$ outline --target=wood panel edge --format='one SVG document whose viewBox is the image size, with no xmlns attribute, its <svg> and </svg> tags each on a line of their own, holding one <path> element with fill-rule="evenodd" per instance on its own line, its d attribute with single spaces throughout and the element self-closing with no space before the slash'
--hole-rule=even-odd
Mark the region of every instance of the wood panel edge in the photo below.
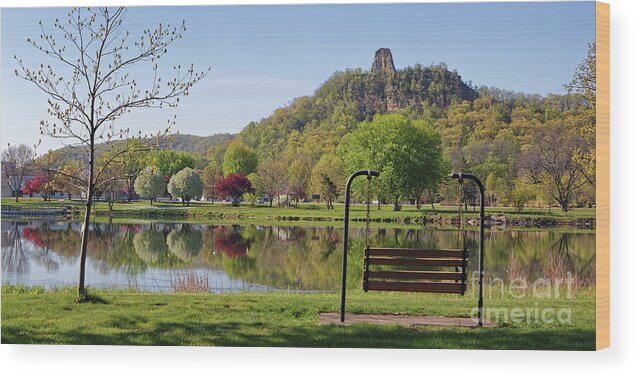
<svg viewBox="0 0 635 376">
<path fill-rule="evenodd" d="M 596 69 L 597 73 L 596 102 L 596 182 L 596 220 L 597 224 L 596 237 L 596 349 L 600 350 L 610 346 L 610 5 L 605 3 L 596 2 Z"/>
</svg>

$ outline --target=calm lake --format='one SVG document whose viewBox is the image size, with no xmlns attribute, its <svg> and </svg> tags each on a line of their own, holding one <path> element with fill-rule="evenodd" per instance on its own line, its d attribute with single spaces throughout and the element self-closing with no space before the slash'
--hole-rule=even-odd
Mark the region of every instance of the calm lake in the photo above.
<svg viewBox="0 0 635 376">
<path fill-rule="evenodd" d="M 337 290 L 340 282 L 343 230 L 336 227 L 232 225 L 159 223 L 145 224 L 115 224 L 99 223 L 92 225 L 87 264 L 87 285 L 92 287 L 115 288 L 132 288 L 150 291 L 174 291 L 178 284 L 188 278 L 202 279 L 211 291 L 268 291 L 287 290 L 300 291 Z M 500 278 L 504 280 L 523 278 L 530 282 L 538 278 L 563 278 L 570 274 L 579 284 L 593 285 L 595 272 L 595 232 L 536 230 L 487 230 L 486 235 L 486 278 Z M 2 283 L 55 287 L 76 284 L 79 259 L 79 223 L 66 221 L 3 219 L 1 223 L 2 241 Z M 371 228 L 371 244 L 385 247 L 456 248 L 459 242 L 456 231 L 424 227 L 417 229 Z M 363 263 L 364 228 L 352 228 L 349 262 L 349 279 L 351 288 L 360 285 Z M 469 231 L 467 237 L 471 253 L 470 270 L 477 266 L 477 231 Z"/>
</svg>

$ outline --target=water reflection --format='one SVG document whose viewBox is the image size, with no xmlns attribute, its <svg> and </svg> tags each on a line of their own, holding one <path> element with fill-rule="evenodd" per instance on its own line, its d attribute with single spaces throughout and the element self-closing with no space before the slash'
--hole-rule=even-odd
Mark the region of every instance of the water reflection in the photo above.
<svg viewBox="0 0 635 376">
<path fill-rule="evenodd" d="M 1 258 L 2 262 L 3 271 L 15 272 L 20 273 L 28 272 L 29 268 L 27 258 L 22 245 L 22 241 L 19 228 L 16 223 L 8 232 L 2 231 L 2 243 L 3 245 Z M 6 252 L 5 249 L 5 244 L 6 246 Z"/>
<path fill-rule="evenodd" d="M 240 226 L 232 226 L 230 227 L 219 227 L 214 230 L 214 244 L 217 250 L 230 257 L 242 257 L 246 255 L 249 249 L 250 242 L 241 235 L 240 230 Z"/>
<path fill-rule="evenodd" d="M 298 290 L 334 290 L 338 288 L 340 276 L 342 230 L 333 227 L 206 225 L 160 223 L 146 224 L 122 224 L 104 223 L 91 225 L 87 278 L 89 285 L 97 287 L 138 287 L 145 290 L 171 290 L 172 273 L 190 273 L 211 277 L 210 289 L 220 291 L 287 289 Z M 500 231 L 486 231 L 486 276 L 505 279 L 523 278 L 530 281 L 540 278 L 561 278 L 571 272 L 578 284 L 594 284 L 595 266 L 595 234 L 545 231 Z M 22 222 L 2 220 L 2 282 L 47 285 L 71 285 L 75 283 L 78 260 L 79 224 L 72 222 L 36 221 Z M 412 229 L 374 228 L 370 233 L 372 245 L 388 247 L 455 248 L 461 243 L 455 232 L 430 228 Z M 351 254 L 349 258 L 349 278 L 352 287 L 360 284 L 362 270 L 363 229 L 351 229 Z M 467 243 L 475 256 L 478 246 L 476 232 L 467 232 Z M 468 267 L 475 269 L 475 257 Z"/>
<path fill-rule="evenodd" d="M 193 258 L 197 256 L 202 248 L 202 235 L 200 230 L 192 228 L 189 224 L 185 224 L 178 228 L 172 229 L 168 234 L 166 239 L 167 247 L 170 252 L 181 260 L 187 263 L 191 262 Z"/>
<path fill-rule="evenodd" d="M 167 248 L 164 234 L 153 229 L 149 229 L 145 230 L 142 230 L 134 235 L 133 240 L 134 249 L 136 253 L 146 264 L 153 265 L 158 264 L 163 257 L 167 256 Z"/>
</svg>

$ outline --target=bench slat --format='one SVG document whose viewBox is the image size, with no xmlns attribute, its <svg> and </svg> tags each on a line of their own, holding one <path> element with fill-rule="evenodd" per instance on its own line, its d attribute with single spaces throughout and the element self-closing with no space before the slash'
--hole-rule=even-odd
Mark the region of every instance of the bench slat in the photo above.
<svg viewBox="0 0 635 376">
<path fill-rule="evenodd" d="M 409 280 L 451 280 L 453 281 L 462 280 L 463 276 L 462 272 L 444 272 L 422 271 L 388 270 L 372 271 L 368 270 L 368 278 L 402 279 Z"/>
<path fill-rule="evenodd" d="M 449 267 L 462 267 L 464 262 L 462 259 L 451 259 L 429 258 L 404 258 L 370 257 L 367 259 L 368 265 L 381 265 L 404 266 L 426 266 Z"/>
<path fill-rule="evenodd" d="M 467 257 L 467 251 L 459 250 L 444 250 L 422 249 L 391 248 L 390 248 L 368 248 L 368 256 L 385 256 L 396 257 L 394 256 L 407 257 L 432 258 L 460 258 Z"/>
<path fill-rule="evenodd" d="M 383 281 L 368 281 L 368 290 L 381 291 L 393 291 L 416 292 L 447 293 L 455 293 L 459 294 L 463 293 L 463 287 L 461 283 L 431 282 L 423 283 L 425 282 L 405 282 Z"/>
</svg>

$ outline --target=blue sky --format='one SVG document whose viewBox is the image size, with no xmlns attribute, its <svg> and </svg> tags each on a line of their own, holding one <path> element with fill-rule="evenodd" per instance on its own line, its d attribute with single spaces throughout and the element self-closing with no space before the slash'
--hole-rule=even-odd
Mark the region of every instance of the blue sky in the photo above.
<svg viewBox="0 0 635 376">
<path fill-rule="evenodd" d="M 199 68 L 212 67 L 210 74 L 194 88 L 177 109 L 136 111 L 121 119 L 117 126 L 151 132 L 176 114 L 175 132 L 203 135 L 240 131 L 249 121 L 262 119 L 295 97 L 310 94 L 335 71 L 358 67 L 369 69 L 376 48 L 385 47 L 391 48 L 397 68 L 417 64 L 445 63 L 475 85 L 495 86 L 511 90 L 543 94 L 563 92 L 563 84 L 570 80 L 575 66 L 585 57 L 586 44 L 595 40 L 595 6 L 593 2 L 479 3 L 351 5 L 225 6 L 190 7 L 135 7 L 129 9 L 125 24 L 132 36 L 140 35 L 144 28 L 152 28 L 160 22 L 178 24 L 185 19 L 188 29 L 184 37 L 174 45 L 164 59 L 165 73 L 170 74 L 171 65 L 193 63 Z M 49 27 L 56 17 L 63 18 L 69 10 L 64 8 L 33 8 L 29 9 L 1 9 L 0 136 L 3 145 L 25 143 L 32 146 L 39 138 L 38 123 L 46 117 L 46 97 L 30 84 L 15 77 L 13 55 L 17 55 L 29 65 L 52 62 L 26 43 L 26 37 L 40 37 L 39 20 Z M 61 146 L 58 140 L 43 138 L 39 152 Z M 142 78 L 147 77 L 148 66 L 142 66 L 133 72 Z"/>
</svg>

